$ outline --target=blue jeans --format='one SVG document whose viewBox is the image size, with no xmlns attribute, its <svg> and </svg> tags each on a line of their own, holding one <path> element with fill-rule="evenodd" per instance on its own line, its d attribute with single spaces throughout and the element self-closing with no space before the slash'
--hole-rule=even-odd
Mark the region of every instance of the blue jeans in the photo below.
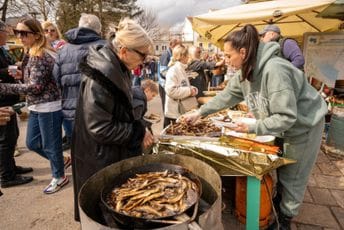
<svg viewBox="0 0 344 230">
<path fill-rule="evenodd" d="M 71 141 L 71 139 L 73 131 L 74 124 L 74 120 L 71 120 L 63 119 L 63 127 L 65 134 L 66 138 L 67 136 L 68 141 Z"/>
<path fill-rule="evenodd" d="M 60 109 L 59 111 L 42 113 L 40 112 L 30 111 L 28 122 L 26 142 L 28 149 L 34 151 L 43 157 L 49 160 L 52 172 L 52 176 L 55 178 L 59 178 L 64 176 L 64 166 L 62 146 L 62 112 Z"/>
</svg>

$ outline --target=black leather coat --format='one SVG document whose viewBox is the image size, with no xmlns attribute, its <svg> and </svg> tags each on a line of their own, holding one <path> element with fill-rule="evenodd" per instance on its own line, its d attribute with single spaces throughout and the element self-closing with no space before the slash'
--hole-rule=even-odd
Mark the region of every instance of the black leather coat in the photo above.
<svg viewBox="0 0 344 230">
<path fill-rule="evenodd" d="M 89 53 L 85 61 L 80 64 L 80 69 L 82 73 L 82 81 L 80 87 L 80 92 L 75 115 L 75 123 L 72 141 L 72 146 L 71 151 L 74 189 L 75 207 L 75 218 L 79 219 L 78 210 L 77 195 L 84 182 L 92 175 L 103 168 L 111 164 L 127 158 L 141 154 L 141 144 L 145 133 L 145 129 L 141 121 L 135 121 L 132 106 L 132 96 L 130 74 L 129 70 L 120 61 L 114 52 L 108 46 L 99 45 L 90 47 Z"/>
</svg>

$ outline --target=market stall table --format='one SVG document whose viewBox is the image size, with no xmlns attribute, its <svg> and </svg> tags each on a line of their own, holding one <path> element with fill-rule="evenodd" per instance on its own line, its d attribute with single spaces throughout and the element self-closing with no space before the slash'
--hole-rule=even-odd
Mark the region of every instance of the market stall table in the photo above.
<svg viewBox="0 0 344 230">
<path fill-rule="evenodd" d="M 246 229 L 259 229 L 260 199 L 261 182 L 260 179 L 267 173 L 274 169 L 286 164 L 293 163 L 293 161 L 270 154 L 261 153 L 232 148 L 224 145 L 227 137 L 215 138 L 208 137 L 172 136 L 166 135 L 159 140 L 158 152 L 172 152 L 176 154 L 182 154 L 192 156 L 202 160 L 214 167 L 221 176 L 247 176 L 246 203 Z"/>
</svg>

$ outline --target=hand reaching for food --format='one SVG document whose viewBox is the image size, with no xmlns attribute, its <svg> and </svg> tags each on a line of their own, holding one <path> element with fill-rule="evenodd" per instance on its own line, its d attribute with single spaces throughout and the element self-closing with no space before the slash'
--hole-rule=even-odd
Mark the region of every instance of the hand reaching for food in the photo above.
<svg viewBox="0 0 344 230">
<path fill-rule="evenodd" d="M 248 125 L 246 123 L 240 122 L 236 122 L 235 125 L 237 125 L 233 127 L 233 130 L 237 132 L 246 133 L 250 132 L 249 131 Z"/>
<path fill-rule="evenodd" d="M 194 110 L 196 111 L 193 111 L 189 113 L 184 114 L 176 120 L 179 122 L 184 121 L 189 124 L 193 124 L 197 122 L 201 116 L 198 110 Z"/>
<path fill-rule="evenodd" d="M 143 148 L 145 149 L 151 146 L 154 142 L 154 137 L 151 132 L 147 129 L 146 130 L 143 141 Z"/>
<path fill-rule="evenodd" d="M 192 86 L 191 89 L 191 96 L 193 96 L 197 95 L 198 91 L 198 89 L 196 87 Z"/>
</svg>

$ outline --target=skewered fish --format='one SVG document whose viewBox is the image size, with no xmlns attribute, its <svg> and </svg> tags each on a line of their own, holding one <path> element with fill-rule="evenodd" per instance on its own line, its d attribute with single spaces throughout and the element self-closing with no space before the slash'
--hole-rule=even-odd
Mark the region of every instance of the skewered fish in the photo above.
<svg viewBox="0 0 344 230">
<path fill-rule="evenodd" d="M 152 219 L 176 215 L 182 213 L 194 203 L 195 196 L 198 197 L 199 189 L 195 182 L 180 174 L 175 172 L 166 171 L 162 172 L 153 172 L 142 174 L 136 174 L 135 178 L 130 178 L 123 184 L 119 187 L 114 189 L 107 197 L 107 202 L 115 211 L 126 215 L 148 219 Z"/>
</svg>

